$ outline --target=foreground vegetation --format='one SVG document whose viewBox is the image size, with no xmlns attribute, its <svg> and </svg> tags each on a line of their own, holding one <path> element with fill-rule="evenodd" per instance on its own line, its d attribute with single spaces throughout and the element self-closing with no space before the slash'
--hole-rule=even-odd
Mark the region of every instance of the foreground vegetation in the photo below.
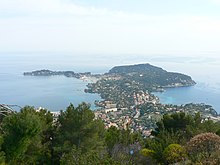
<svg viewBox="0 0 220 165">
<path fill-rule="evenodd" d="M 11 113 L 5 116 L 1 115 L 1 128 L 0 141 L 1 145 L 0 154 L 0 164 L 7 164 L 11 165 L 18 164 L 63 164 L 67 165 L 78 164 L 144 164 L 200 164 L 220 164 L 219 156 L 220 154 L 220 123 L 215 123 L 210 120 L 204 121 L 199 113 L 192 116 L 184 113 L 165 114 L 161 120 L 156 124 L 157 128 L 152 133 L 151 138 L 142 138 L 138 132 L 132 132 L 128 129 L 124 129 L 120 130 L 115 127 L 105 129 L 103 122 L 95 117 L 93 112 L 87 104 L 83 103 L 75 107 L 72 104 L 67 107 L 66 111 L 62 111 L 55 121 L 51 113 L 46 110 L 37 111 L 32 107 L 26 106 L 16 113 Z"/>
</svg>

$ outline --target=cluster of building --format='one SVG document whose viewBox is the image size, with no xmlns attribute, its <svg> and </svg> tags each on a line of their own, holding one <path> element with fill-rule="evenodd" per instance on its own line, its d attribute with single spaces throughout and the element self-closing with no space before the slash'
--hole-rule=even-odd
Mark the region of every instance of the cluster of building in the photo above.
<svg viewBox="0 0 220 165">
<path fill-rule="evenodd" d="M 119 129 L 128 129 L 128 128 L 133 132 L 139 131 L 143 136 L 150 136 L 151 132 L 153 128 L 153 124 L 152 127 L 146 127 L 139 117 L 135 117 L 137 113 L 137 111 L 133 109 L 115 109 L 111 111 L 107 110 L 108 109 L 105 109 L 101 110 L 95 111 L 95 117 L 102 120 L 104 122 L 106 130 L 112 126 L 114 126 Z M 138 112 L 140 113 L 139 110 Z"/>
<path fill-rule="evenodd" d="M 117 108 L 117 104 L 112 101 L 103 101 L 103 108 L 99 110 L 94 111 L 95 117 L 96 119 L 100 119 L 104 122 L 106 130 L 112 126 L 113 126 L 119 129 L 129 129 L 133 132 L 140 132 L 143 137 L 147 137 L 151 136 L 151 131 L 156 128 L 156 122 L 161 120 L 162 116 L 166 114 L 177 112 L 184 112 L 190 114 L 194 114 L 199 112 L 204 120 L 212 120 L 215 122 L 220 122 L 220 117 L 217 113 L 211 106 L 203 104 L 194 104 L 192 103 L 180 106 L 168 104 L 163 104 L 159 103 L 157 99 L 151 95 L 147 93 L 134 93 L 135 105 L 129 108 Z M 54 118 L 54 121 L 56 121 L 61 112 L 51 112 Z M 44 108 L 41 107 L 36 110 L 39 111 Z"/>
<path fill-rule="evenodd" d="M 147 103 L 152 103 L 154 104 L 159 103 L 159 98 L 154 96 L 155 95 L 151 95 L 148 91 L 144 92 L 145 91 L 141 91 L 137 93 L 134 92 L 133 96 L 134 100 L 134 104 L 137 105 L 135 106 Z"/>
<path fill-rule="evenodd" d="M 132 108 L 117 109 L 114 104 L 108 103 L 102 110 L 98 110 L 94 112 L 96 118 L 101 119 L 104 123 L 106 128 L 113 126 L 117 127 L 119 129 L 128 129 L 128 128 L 133 132 L 139 131 L 144 137 L 148 137 L 151 135 L 151 131 L 156 128 L 156 122 L 160 120 L 164 114 L 178 112 L 184 112 L 190 114 L 194 114 L 198 112 L 199 112 L 204 120 L 207 120 L 220 121 L 220 117 L 215 115 L 215 112 L 211 106 L 209 106 L 202 104 L 189 104 L 180 106 L 174 105 L 169 105 L 149 102 L 143 106 L 135 106 Z M 136 93 L 136 99 L 140 101 L 146 96 L 138 94 L 138 96 Z"/>
</svg>

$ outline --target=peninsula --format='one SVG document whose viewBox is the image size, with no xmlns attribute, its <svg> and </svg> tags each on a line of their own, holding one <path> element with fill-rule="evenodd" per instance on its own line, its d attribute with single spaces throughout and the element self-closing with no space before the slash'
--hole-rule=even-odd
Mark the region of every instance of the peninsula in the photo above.
<svg viewBox="0 0 220 165">
<path fill-rule="evenodd" d="M 167 72 L 161 68 L 148 64 L 137 64 L 139 65 L 117 66 L 112 68 L 109 72 L 104 74 L 96 83 L 90 83 L 86 86 L 89 88 L 84 91 L 91 93 L 97 93 L 101 95 L 102 99 L 111 101 L 116 104 L 118 108 L 125 107 L 129 107 L 133 105 L 142 104 L 147 102 L 151 102 L 156 103 L 160 100 L 150 93 L 152 92 L 163 91 L 167 88 L 180 87 L 187 86 L 191 86 L 196 84 L 191 77 L 180 73 Z M 102 102 L 98 104 L 98 105 L 102 105 Z"/>
<path fill-rule="evenodd" d="M 91 74 L 91 72 L 77 73 L 76 73 L 73 71 L 53 71 L 45 69 L 41 69 L 43 70 L 39 70 L 30 72 L 24 72 L 23 75 L 26 76 L 63 76 L 61 75 L 68 77 L 81 78 L 83 76 L 90 76 Z"/>
<path fill-rule="evenodd" d="M 160 102 L 158 98 L 151 94 L 151 92 L 162 91 L 166 88 L 180 87 L 187 86 L 191 86 L 196 84 L 191 77 L 180 73 L 169 72 L 159 67 L 154 66 L 147 63 L 148 64 L 142 64 L 122 66 L 117 66 L 110 69 L 108 73 L 100 74 L 91 74 L 91 72 L 80 73 L 76 73 L 73 71 L 62 71 L 40 70 L 29 72 L 24 73 L 25 76 L 60 76 L 73 77 L 79 79 L 95 79 L 96 81 L 88 84 L 84 92 L 93 93 L 98 93 L 101 97 L 104 101 L 100 101 L 96 101 L 96 105 L 103 107 L 105 103 L 103 102 L 105 101 L 109 101 L 116 105 L 117 108 L 129 107 L 135 105 L 143 104 L 149 102 L 155 103 Z"/>
</svg>

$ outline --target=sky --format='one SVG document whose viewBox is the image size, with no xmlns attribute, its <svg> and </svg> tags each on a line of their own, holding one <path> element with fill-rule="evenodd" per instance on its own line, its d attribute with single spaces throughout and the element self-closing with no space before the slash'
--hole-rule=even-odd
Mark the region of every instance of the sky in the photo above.
<svg viewBox="0 0 220 165">
<path fill-rule="evenodd" d="M 220 52 L 220 0 L 186 0 L 182 1 L 178 0 L 119 0 L 0 0 L 0 52 L 65 52 L 87 54 L 169 54 L 180 54 L 191 55 L 212 54 L 217 57 Z"/>
</svg>

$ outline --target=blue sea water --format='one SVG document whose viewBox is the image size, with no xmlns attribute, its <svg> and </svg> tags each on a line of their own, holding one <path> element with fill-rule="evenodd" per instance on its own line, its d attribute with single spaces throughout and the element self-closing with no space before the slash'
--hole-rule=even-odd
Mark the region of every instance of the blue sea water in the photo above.
<svg viewBox="0 0 220 165">
<path fill-rule="evenodd" d="M 193 80 L 195 80 L 197 84 L 194 86 L 189 87 L 171 88 L 166 89 L 166 91 L 162 93 L 158 92 L 153 94 L 159 97 L 161 102 L 167 104 L 176 104 L 178 105 L 190 103 L 204 103 L 210 105 L 220 114 L 220 79 L 219 75 L 220 67 L 220 57 L 217 56 L 213 57 L 209 57 L 207 56 L 202 58 L 190 58 L 188 57 L 184 59 L 178 59 L 174 61 L 167 59 L 167 61 L 164 60 L 155 62 L 156 65 L 161 66 L 165 68 L 169 71 L 173 71 L 183 73 L 191 76 Z"/>
<path fill-rule="evenodd" d="M 20 106 L 31 105 L 37 107 L 43 107 L 53 111 L 57 111 L 62 109 L 64 110 L 71 102 L 76 106 L 83 101 L 90 103 L 94 110 L 94 100 L 98 100 L 101 98 L 96 94 L 90 94 L 84 93 L 84 89 L 85 89 L 88 82 L 84 82 L 80 80 L 73 78 L 69 78 L 62 76 L 40 77 L 33 77 L 14 74 L 10 74 L 10 76 L 5 74 L 0 74 L 0 78 L 2 91 L 0 95 L 1 103 L 10 104 L 15 104 Z"/>
<path fill-rule="evenodd" d="M 190 56 L 148 55 L 122 55 L 118 56 L 104 55 L 82 55 L 67 53 L 45 53 L 40 52 L 18 53 L 5 53 L 0 53 L 0 104 L 16 104 L 20 106 L 31 105 L 37 107 L 43 107 L 53 111 L 64 110 L 71 102 L 76 106 L 83 101 L 90 103 L 95 110 L 94 101 L 101 99 L 98 94 L 92 94 L 84 93 L 87 83 L 74 78 L 69 78 L 62 76 L 40 77 L 35 77 L 23 76 L 23 72 L 41 69 L 62 70 L 71 70 L 77 72 L 91 71 L 93 73 L 104 73 L 114 66 L 121 65 L 143 63 L 149 63 L 163 68 L 168 71 L 184 73 L 191 76 L 197 83 L 195 86 L 169 89 L 162 93 L 155 93 L 160 99 L 162 103 L 173 104 L 200 103 L 210 104 L 214 107 L 216 111 L 220 112 L 220 77 L 218 77 L 220 68 L 220 59 L 216 56 L 212 57 L 208 56 L 203 56 L 199 58 Z"/>
<path fill-rule="evenodd" d="M 219 99 L 220 94 L 212 91 L 208 91 L 210 90 L 200 83 L 196 85 L 191 87 L 170 88 L 169 88 L 164 91 L 166 92 L 156 92 L 153 94 L 157 96 L 160 98 L 160 102 L 164 103 L 165 104 L 174 104 L 178 105 L 190 103 L 204 103 L 210 105 L 212 105 L 215 110 L 219 112 L 220 112 L 220 108 Z"/>
</svg>

